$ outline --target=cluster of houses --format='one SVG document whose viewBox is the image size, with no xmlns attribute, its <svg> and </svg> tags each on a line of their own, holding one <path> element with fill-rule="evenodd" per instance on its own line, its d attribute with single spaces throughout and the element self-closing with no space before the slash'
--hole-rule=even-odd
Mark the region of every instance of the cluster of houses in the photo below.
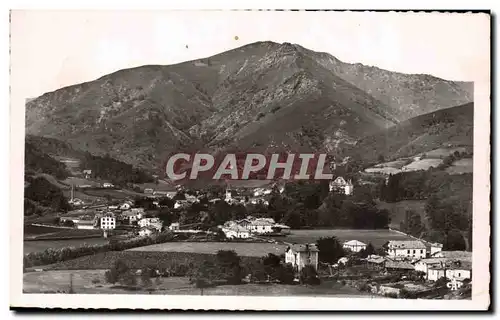
<svg viewBox="0 0 500 320">
<path fill-rule="evenodd" d="M 367 266 L 374 269 L 401 272 L 419 271 L 425 274 L 424 279 L 428 281 L 436 281 L 441 278 L 445 277 L 453 281 L 461 282 L 472 277 L 472 253 L 465 251 L 443 251 L 440 243 L 425 243 L 419 240 L 410 240 L 400 241 L 394 240 L 386 243 L 385 247 L 387 256 L 369 255 L 365 260 Z M 317 269 L 318 267 L 318 248 L 313 244 L 294 244 L 288 246 L 285 252 L 285 262 L 290 263 L 300 271 L 305 265 L 311 265 Z M 367 244 L 357 240 L 350 240 L 343 243 L 344 249 L 354 252 L 359 252 L 367 248 Z M 333 266 L 347 263 L 349 259 L 347 257 L 339 258 L 338 264 Z"/>
<path fill-rule="evenodd" d="M 276 223 L 273 218 L 257 218 L 249 216 L 244 219 L 233 221 L 235 220 L 228 221 L 223 225 L 218 227 L 225 233 L 227 239 L 245 239 L 255 235 L 269 235 L 273 234 L 277 235 L 280 234 L 285 235 L 290 233 L 290 227 L 285 225 Z"/>
</svg>

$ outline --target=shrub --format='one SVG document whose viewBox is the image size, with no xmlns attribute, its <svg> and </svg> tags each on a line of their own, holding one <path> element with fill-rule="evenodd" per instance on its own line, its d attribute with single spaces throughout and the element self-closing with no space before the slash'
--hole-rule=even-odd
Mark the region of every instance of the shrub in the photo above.
<svg viewBox="0 0 500 320">
<path fill-rule="evenodd" d="M 384 296 L 390 298 L 398 298 L 398 295 L 394 292 L 387 292 L 389 293 L 385 293 Z"/>
<path fill-rule="evenodd" d="M 307 265 L 301 270 L 300 275 L 300 279 L 301 283 L 305 284 L 316 285 L 320 284 L 320 280 L 317 273 L 316 269 L 311 265 Z"/>
</svg>

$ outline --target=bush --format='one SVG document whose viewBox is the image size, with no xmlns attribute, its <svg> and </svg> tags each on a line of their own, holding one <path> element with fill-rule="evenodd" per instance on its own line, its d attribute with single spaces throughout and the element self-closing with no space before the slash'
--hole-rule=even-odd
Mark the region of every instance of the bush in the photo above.
<svg viewBox="0 0 500 320">
<path fill-rule="evenodd" d="M 394 292 L 388 292 L 390 293 L 385 293 L 384 296 L 390 298 L 398 298 L 398 295 Z"/>
<path fill-rule="evenodd" d="M 317 273 L 316 269 L 311 265 L 307 265 L 301 270 L 300 275 L 300 282 L 304 284 L 316 285 L 320 284 L 320 280 Z"/>
</svg>

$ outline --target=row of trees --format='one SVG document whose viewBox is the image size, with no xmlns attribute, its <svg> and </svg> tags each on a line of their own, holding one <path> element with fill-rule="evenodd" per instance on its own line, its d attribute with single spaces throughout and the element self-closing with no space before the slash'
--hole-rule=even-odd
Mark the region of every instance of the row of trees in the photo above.
<svg viewBox="0 0 500 320">
<path fill-rule="evenodd" d="M 120 161 L 110 157 L 108 154 L 103 157 L 90 154 L 87 151 L 81 160 L 80 167 L 91 170 L 94 177 L 101 179 L 111 181 L 114 185 L 123 186 L 134 183 L 145 183 L 154 182 L 155 180 L 150 174 L 129 164 Z"/>
<path fill-rule="evenodd" d="M 25 201 L 24 214 L 29 215 L 45 212 L 39 208 L 40 206 L 49 208 L 55 211 L 61 211 L 65 212 L 71 209 L 66 198 L 60 188 L 57 187 L 51 183 L 44 177 L 36 177 L 38 178 L 27 177 L 26 179 L 29 184 L 25 189 L 24 194 Z"/>
</svg>

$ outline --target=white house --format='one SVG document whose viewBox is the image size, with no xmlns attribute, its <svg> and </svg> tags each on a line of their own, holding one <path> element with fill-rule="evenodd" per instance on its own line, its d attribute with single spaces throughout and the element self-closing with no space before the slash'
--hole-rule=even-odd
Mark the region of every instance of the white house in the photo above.
<svg viewBox="0 0 500 320">
<path fill-rule="evenodd" d="M 132 202 L 130 201 L 126 201 L 122 203 L 119 207 L 120 210 L 129 210 L 132 206 Z"/>
<path fill-rule="evenodd" d="M 442 258 L 426 258 L 428 259 L 423 259 L 419 260 L 414 263 L 415 270 L 423 272 L 427 275 L 428 273 L 429 268 L 443 266 L 446 261 L 446 259 Z"/>
<path fill-rule="evenodd" d="M 471 279 L 472 277 L 472 263 L 469 261 L 462 261 L 458 260 L 460 261 L 454 261 L 450 263 L 449 264 L 446 268 L 446 272 L 445 273 L 447 278 L 452 280 L 455 279 L 461 281 L 465 279 Z"/>
<path fill-rule="evenodd" d="M 142 228 L 147 227 L 153 227 L 158 230 L 161 230 L 162 226 L 162 222 L 156 217 L 152 217 L 154 218 L 144 218 L 138 221 L 138 225 Z"/>
<path fill-rule="evenodd" d="M 112 184 L 112 183 L 106 182 L 102 184 L 103 188 L 111 188 L 115 186 Z"/>
<path fill-rule="evenodd" d="M 315 244 L 295 244 L 288 247 L 285 252 L 285 263 L 291 263 L 294 268 L 299 272 L 307 265 L 312 265 L 317 271 L 318 265 L 318 255 L 319 251 Z"/>
<path fill-rule="evenodd" d="M 100 218 L 100 225 L 101 229 L 111 230 L 116 228 L 116 218 L 112 215 L 105 215 Z"/>
<path fill-rule="evenodd" d="M 85 178 L 85 179 L 89 179 L 92 173 L 92 170 L 88 169 L 87 170 L 83 170 L 83 174 Z"/>
<path fill-rule="evenodd" d="M 237 238 L 241 239 L 245 239 L 250 237 L 250 231 L 247 229 L 243 227 L 235 225 L 234 225 L 230 227 L 223 227 L 222 230 L 227 238 L 232 239 Z"/>
<path fill-rule="evenodd" d="M 84 203 L 81 199 L 77 198 L 73 198 L 68 201 L 68 203 L 73 205 L 75 206 L 79 206 L 84 204 Z"/>
<path fill-rule="evenodd" d="M 394 259 L 421 259 L 426 257 L 426 247 L 424 243 L 420 241 L 416 240 L 402 241 L 396 240 L 392 240 L 387 243 L 387 251 L 389 258 Z"/>
<path fill-rule="evenodd" d="M 358 252 L 362 250 L 366 249 L 367 245 L 357 240 L 351 240 L 344 243 L 343 246 L 344 249 L 347 249 L 353 252 Z"/>
<path fill-rule="evenodd" d="M 94 220 L 79 220 L 76 224 L 77 229 L 94 229 L 95 224 Z"/>
<path fill-rule="evenodd" d="M 272 193 L 272 189 L 268 188 L 256 188 L 253 193 L 254 197 L 260 197 L 264 195 L 267 195 Z M 284 188 L 283 189 L 284 191 Z"/>
<path fill-rule="evenodd" d="M 354 187 L 351 181 L 352 180 L 347 181 L 342 177 L 339 176 L 334 180 L 329 183 L 329 190 L 330 192 L 334 191 L 343 193 L 347 195 L 352 195 Z"/>
<path fill-rule="evenodd" d="M 263 234 L 266 233 L 272 233 L 273 231 L 273 227 L 274 223 L 272 223 L 264 219 L 258 219 L 251 221 L 246 227 L 250 232 L 255 233 Z"/>
<path fill-rule="evenodd" d="M 442 265 L 434 265 L 428 267 L 427 278 L 427 280 L 432 281 L 436 281 L 446 275 L 446 270 L 444 266 Z"/>
<path fill-rule="evenodd" d="M 436 243 L 431 243 L 430 246 L 430 251 L 429 255 L 432 256 L 433 256 L 437 253 L 441 251 L 442 251 L 443 245 L 444 244 Z"/>
<path fill-rule="evenodd" d="M 146 236 L 150 236 L 156 233 L 157 231 L 157 230 L 151 227 L 144 227 L 139 230 L 139 236 L 143 236 L 142 237 Z"/>
<path fill-rule="evenodd" d="M 171 223 L 169 227 L 169 230 L 173 231 L 181 229 L 180 228 L 180 223 L 178 222 L 174 222 L 176 223 Z"/>
</svg>

